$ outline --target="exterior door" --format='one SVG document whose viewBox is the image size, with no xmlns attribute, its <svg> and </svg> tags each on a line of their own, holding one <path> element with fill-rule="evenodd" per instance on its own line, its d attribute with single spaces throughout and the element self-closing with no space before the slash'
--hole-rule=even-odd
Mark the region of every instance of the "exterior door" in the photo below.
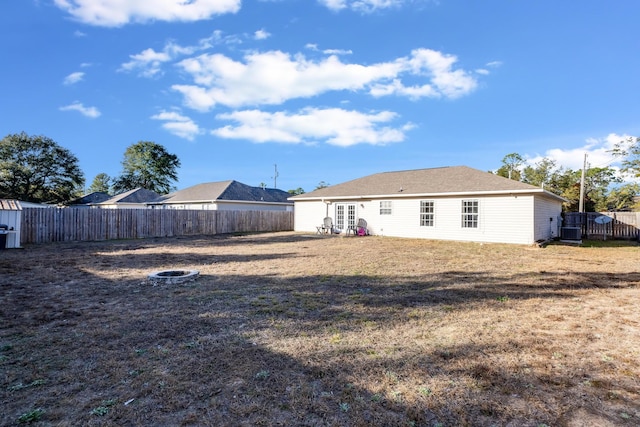
<svg viewBox="0 0 640 427">
<path fill-rule="evenodd" d="M 348 227 L 356 225 L 356 204 L 348 203 L 337 203 L 336 206 L 336 214 L 335 218 L 336 224 L 336 228 L 343 231 L 346 231 Z"/>
</svg>

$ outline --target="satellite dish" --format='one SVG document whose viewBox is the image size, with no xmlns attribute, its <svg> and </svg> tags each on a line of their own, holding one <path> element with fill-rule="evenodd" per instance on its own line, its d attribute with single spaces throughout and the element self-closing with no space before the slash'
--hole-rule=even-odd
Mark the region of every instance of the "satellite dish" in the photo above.
<svg viewBox="0 0 640 427">
<path fill-rule="evenodd" d="M 601 216 L 597 217 L 593 220 L 597 223 L 600 224 L 606 224 L 612 221 L 614 219 L 608 216 L 603 215 Z"/>
</svg>

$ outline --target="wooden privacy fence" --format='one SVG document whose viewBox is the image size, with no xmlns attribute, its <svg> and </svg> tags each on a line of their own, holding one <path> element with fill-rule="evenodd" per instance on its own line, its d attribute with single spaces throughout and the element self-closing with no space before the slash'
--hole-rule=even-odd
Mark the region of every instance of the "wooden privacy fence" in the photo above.
<svg viewBox="0 0 640 427">
<path fill-rule="evenodd" d="M 609 238 L 613 239 L 640 240 L 640 212 L 605 212 L 601 213 L 595 212 L 580 213 L 576 212 L 564 213 L 564 218 L 563 227 L 580 227 L 582 236 L 588 238 L 596 239 Z M 607 216 L 613 219 L 607 223 L 600 223 L 595 219 L 602 216 Z"/>
<path fill-rule="evenodd" d="M 21 244 L 78 241 L 90 241 L 180 236 L 208 235 L 243 232 L 293 231 L 293 212 L 279 211 L 223 211 L 183 210 L 131 209 L 46 208 L 26 208 L 22 210 L 21 233 Z"/>
</svg>

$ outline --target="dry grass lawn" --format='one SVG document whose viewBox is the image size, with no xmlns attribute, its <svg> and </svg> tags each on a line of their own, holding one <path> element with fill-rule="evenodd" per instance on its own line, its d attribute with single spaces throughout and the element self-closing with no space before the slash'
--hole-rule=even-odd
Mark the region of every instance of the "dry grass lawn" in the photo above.
<svg viewBox="0 0 640 427">
<path fill-rule="evenodd" d="M 630 244 L 608 247 L 582 247 L 554 244 L 546 248 L 372 237 L 330 237 L 287 233 L 44 245 L 0 252 L 0 424 L 62 426 L 277 426 L 640 426 L 640 247 Z M 149 272 L 170 269 L 199 269 L 200 277 L 192 283 L 152 285 L 147 279 Z"/>
</svg>

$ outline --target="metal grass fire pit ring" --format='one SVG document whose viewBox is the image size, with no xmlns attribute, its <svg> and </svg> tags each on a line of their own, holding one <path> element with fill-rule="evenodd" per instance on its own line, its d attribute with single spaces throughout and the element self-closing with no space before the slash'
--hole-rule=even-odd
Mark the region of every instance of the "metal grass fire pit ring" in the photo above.
<svg viewBox="0 0 640 427">
<path fill-rule="evenodd" d="M 176 284 L 183 283 L 195 280 L 199 275 L 199 271 L 195 270 L 166 270 L 150 273 L 148 276 L 148 280 L 155 284 L 163 283 L 170 284 Z"/>
</svg>

